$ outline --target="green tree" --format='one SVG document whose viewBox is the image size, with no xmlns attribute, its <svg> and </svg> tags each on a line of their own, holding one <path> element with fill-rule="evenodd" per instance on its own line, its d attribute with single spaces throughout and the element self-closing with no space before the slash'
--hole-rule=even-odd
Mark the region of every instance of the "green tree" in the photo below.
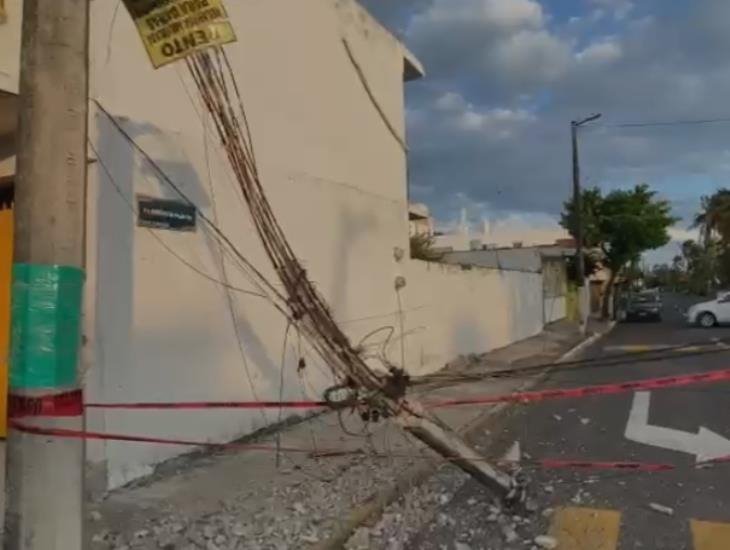
<svg viewBox="0 0 730 550">
<path fill-rule="evenodd" d="M 417 259 L 430 262 L 437 262 L 441 260 L 444 255 L 434 249 L 434 237 L 424 234 L 417 234 L 410 237 L 410 248 L 411 258 Z"/>
<path fill-rule="evenodd" d="M 702 240 L 705 245 L 708 245 L 714 238 L 719 237 L 726 247 L 730 242 L 730 190 L 723 188 L 716 191 L 713 195 L 701 197 L 701 211 L 695 216 L 693 228 L 699 228 Z"/>
<path fill-rule="evenodd" d="M 583 234 L 583 246 L 590 248 L 598 248 L 602 241 L 602 237 L 598 221 L 604 198 L 599 188 L 595 188 L 587 189 L 582 192 Z M 569 231 L 575 239 L 575 233 L 573 229 L 576 227 L 575 208 L 575 204 L 572 200 L 565 203 L 563 212 L 561 216 L 561 225 Z"/>
<path fill-rule="evenodd" d="M 657 264 L 652 267 L 646 278 L 648 286 L 654 288 L 662 288 L 677 291 L 686 284 L 686 275 L 684 269 L 684 258 L 680 255 L 676 255 L 671 264 Z"/>
<path fill-rule="evenodd" d="M 589 250 L 584 255 L 584 273 L 587 278 L 600 270 L 601 266 L 599 254 L 597 254 Z M 572 283 L 577 284 L 578 275 L 577 266 L 577 260 L 575 256 L 571 256 L 567 260 L 566 264 L 568 280 Z"/>
<path fill-rule="evenodd" d="M 617 277 L 630 262 L 635 261 L 645 252 L 665 245 L 671 240 L 667 229 L 678 220 L 671 215 L 671 207 L 668 201 L 657 198 L 656 193 L 645 184 L 640 184 L 629 190 L 616 190 L 605 195 L 597 188 L 589 189 L 583 192 L 584 247 L 598 247 L 603 253 L 603 263 L 611 271 L 602 309 L 604 317 L 608 316 L 609 307 Z M 575 205 L 572 200 L 566 203 L 560 224 L 575 237 Z"/>
<path fill-rule="evenodd" d="M 710 196 L 702 197 L 701 210 L 694 218 L 693 228 L 699 228 L 702 242 L 709 253 L 714 251 L 713 260 L 713 280 L 722 285 L 730 285 L 730 190 L 723 187 Z"/>
<path fill-rule="evenodd" d="M 719 242 L 714 239 L 701 244 L 693 240 L 688 240 L 682 243 L 682 255 L 684 259 L 683 263 L 686 272 L 688 289 L 693 293 L 703 295 L 710 294 L 717 283 L 717 271 L 719 246 Z"/>
</svg>

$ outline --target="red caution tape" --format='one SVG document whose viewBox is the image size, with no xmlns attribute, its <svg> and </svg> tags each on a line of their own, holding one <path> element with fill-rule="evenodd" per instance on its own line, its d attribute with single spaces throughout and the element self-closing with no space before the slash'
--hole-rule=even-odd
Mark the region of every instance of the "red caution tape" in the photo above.
<svg viewBox="0 0 730 550">
<path fill-rule="evenodd" d="M 213 409 L 268 409 L 272 408 L 279 409 L 315 409 L 328 407 L 328 403 L 324 401 L 287 401 L 283 402 L 265 401 L 258 401 L 236 402 L 193 402 L 159 403 L 144 402 L 136 403 L 112 403 L 108 404 L 98 403 L 89 403 L 85 404 L 85 408 L 100 409 L 137 410 L 164 410 L 185 409 L 190 410 Z"/>
<path fill-rule="evenodd" d="M 273 451 L 277 451 L 277 446 L 231 442 L 233 443 L 218 443 L 195 440 L 159 438 L 140 436 L 105 433 L 89 431 L 38 427 L 14 421 L 10 421 L 9 425 L 13 430 L 36 435 L 75 439 L 130 442 L 182 446 L 194 446 L 218 449 L 227 449 Z M 292 453 L 312 453 L 309 449 L 278 447 L 278 451 Z"/>
<path fill-rule="evenodd" d="M 671 464 L 651 463 L 629 462 L 601 462 L 585 461 L 544 459 L 538 461 L 538 465 L 547 469 L 579 469 L 602 470 L 614 470 L 644 472 L 657 472 L 675 470 L 676 466 Z"/>
<path fill-rule="evenodd" d="M 8 414 L 9 418 L 14 419 L 29 417 L 74 417 L 83 415 L 83 394 L 81 390 L 77 390 L 60 394 L 43 396 L 30 396 L 11 394 L 8 397 Z"/>
<path fill-rule="evenodd" d="M 215 443 L 196 440 L 159 438 L 63 429 L 42 428 L 11 421 L 10 426 L 15 430 L 35 435 L 77 439 L 131 442 L 139 443 L 202 447 L 219 450 L 244 450 L 306 454 L 313 458 L 333 458 L 357 455 L 374 458 L 391 458 L 395 457 L 418 458 L 433 461 L 433 457 L 415 454 L 383 453 L 365 453 L 361 450 L 331 449 L 309 449 L 245 443 Z M 584 461 L 556 459 L 545 459 L 524 463 L 547 469 L 607 470 L 643 472 L 660 472 L 678 469 L 676 465 L 656 463 Z M 723 458 L 698 464 L 698 467 L 712 463 L 723 461 Z M 724 461 L 730 461 L 729 457 Z"/>
<path fill-rule="evenodd" d="M 439 408 L 457 406 L 494 404 L 507 402 L 528 403 L 554 399 L 576 398 L 603 395 L 610 395 L 645 390 L 666 389 L 708 383 L 730 381 L 730 369 L 705 373 L 675 376 L 577 388 L 545 390 L 494 396 L 489 396 L 424 403 L 428 408 Z M 127 403 L 88 403 L 84 407 L 97 409 L 136 410 L 178 410 L 283 408 L 288 409 L 321 409 L 330 406 L 326 401 L 288 401 L 284 402 L 268 401 L 250 401 L 238 402 L 223 402 Z"/>
<path fill-rule="evenodd" d="M 567 389 L 559 389 L 517 393 L 506 395 L 469 398 L 427 403 L 428 408 L 439 408 L 455 406 L 492 404 L 508 402 L 527 403 L 553 399 L 576 398 L 602 395 L 610 395 L 643 390 L 663 389 L 715 382 L 730 381 L 730 369 L 705 373 L 675 376 L 619 383 Z"/>
</svg>

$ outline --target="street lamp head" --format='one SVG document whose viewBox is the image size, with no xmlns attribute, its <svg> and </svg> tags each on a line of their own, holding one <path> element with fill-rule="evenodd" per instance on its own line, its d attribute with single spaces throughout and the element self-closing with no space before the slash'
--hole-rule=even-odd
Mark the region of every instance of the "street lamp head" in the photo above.
<svg viewBox="0 0 730 550">
<path fill-rule="evenodd" d="M 587 123 L 592 122 L 601 118 L 603 114 L 599 113 L 596 113 L 580 121 L 572 121 L 571 124 L 576 127 L 581 126 Z"/>
</svg>

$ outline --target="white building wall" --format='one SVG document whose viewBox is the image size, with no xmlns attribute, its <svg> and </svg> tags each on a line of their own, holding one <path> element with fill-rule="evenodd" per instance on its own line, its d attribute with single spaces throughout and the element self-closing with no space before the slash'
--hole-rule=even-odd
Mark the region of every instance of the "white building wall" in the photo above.
<svg viewBox="0 0 730 550">
<path fill-rule="evenodd" d="M 5 0 L 6 12 L 6 19 L 4 23 L 0 21 L 0 91 L 4 91 L 17 94 L 19 81 L 18 79 L 20 62 L 20 48 L 22 13 L 22 0 Z"/>
<path fill-rule="evenodd" d="M 275 214 L 313 280 L 354 343 L 381 325 L 399 327 L 399 310 L 404 310 L 406 366 L 414 375 L 434 371 L 459 354 L 486 351 L 535 334 L 541 329 L 542 283 L 539 275 L 472 270 L 394 259 L 394 248 L 409 250 L 405 152 L 378 113 L 382 110 L 399 137 L 404 136 L 403 73 L 405 50 L 351 0 L 228 0 L 227 5 L 240 41 L 227 48 L 248 109 L 260 171 Z M 233 257 L 223 255 L 214 235 L 200 223 L 196 233 L 153 231 L 135 226 L 134 203 L 138 194 L 175 199 L 174 192 L 92 104 L 90 119 L 90 153 L 85 331 L 84 365 L 87 402 L 151 402 L 262 400 L 316 398 L 332 380 L 326 367 L 302 345 L 309 366 L 297 376 L 298 336 L 265 300 L 241 291 L 256 292 Z M 91 5 L 91 97 L 118 118 L 132 137 L 270 280 L 275 280 L 239 195 L 225 157 L 204 116 L 183 63 L 152 71 L 131 21 L 118 0 L 95 0 Z M 283 418 L 275 411 L 92 411 L 87 415 L 88 429 L 110 433 L 217 441 L 232 440 Z M 113 487 L 150 472 L 154 464 L 188 450 L 184 447 L 89 441 L 88 456 L 105 485 Z M 379 106 L 374 106 L 344 48 L 346 38 Z M 18 71 L 0 46 L 0 70 Z M 399 274 L 408 279 L 399 303 L 394 284 Z M 390 348 L 391 358 L 400 363 L 400 348 Z M 9 0 L 11 15 L 21 2 Z"/>
<path fill-rule="evenodd" d="M 404 49 L 351 1 L 320 0 L 227 2 L 240 42 L 226 48 L 241 86 L 252 127 L 259 166 L 273 209 L 316 285 L 327 298 L 337 319 L 371 318 L 370 322 L 344 324 L 355 341 L 378 323 L 377 317 L 394 312 L 392 291 L 396 268 L 394 247 L 408 248 L 408 229 L 404 151 L 377 113 L 342 44 L 346 38 L 381 108 L 400 135 L 404 134 L 403 79 Z M 174 193 L 95 109 L 91 128 L 99 159 L 90 175 L 92 233 L 89 303 L 95 303 L 95 346 L 87 393 L 90 401 L 278 400 L 286 322 L 264 299 L 224 289 L 185 265 L 176 255 L 202 272 L 239 288 L 254 290 L 233 259 L 223 259 L 214 237 L 201 227 L 194 235 L 136 228 L 129 207 L 137 193 L 172 198 Z M 255 265 L 275 280 L 238 194 L 224 155 L 205 119 L 182 63 L 153 72 L 126 12 L 115 17 L 116 0 L 98 0 L 92 4 L 92 96 L 117 117 L 123 118 L 125 128 Z M 107 412 L 92 419 L 104 431 L 191 439 L 230 440 L 281 419 L 277 412 L 175 412 Z M 185 449 L 111 443 L 94 450 L 93 460 L 107 460 L 110 485 L 118 485 L 149 471 L 150 466 Z M 312 356 L 301 380 L 296 374 L 297 335 L 289 333 L 283 398 L 312 397 L 332 381 L 325 366 Z"/>
<path fill-rule="evenodd" d="M 405 348 L 407 362 L 414 374 L 424 374 L 437 370 L 460 354 L 483 353 L 538 334 L 543 328 L 542 320 L 543 310 L 542 277 L 539 273 L 509 272 L 475 267 L 465 271 L 459 266 L 413 260 L 404 267 L 404 274 L 407 285 L 401 292 L 405 322 Z M 400 351 L 398 343 L 391 347 L 391 359 L 398 359 Z"/>
<path fill-rule="evenodd" d="M 554 297 L 546 297 L 544 300 L 544 320 L 546 324 L 552 323 L 566 318 L 567 314 L 567 298 L 564 296 L 558 296 Z"/>
</svg>

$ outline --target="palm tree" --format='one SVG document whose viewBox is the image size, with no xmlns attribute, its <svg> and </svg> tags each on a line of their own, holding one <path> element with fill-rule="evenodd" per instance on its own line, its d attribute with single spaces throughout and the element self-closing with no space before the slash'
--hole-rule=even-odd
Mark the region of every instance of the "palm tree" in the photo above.
<svg viewBox="0 0 730 550">
<path fill-rule="evenodd" d="M 724 244 L 730 244 L 730 189 L 722 188 L 715 192 L 713 195 L 702 197 L 702 211 L 695 216 L 692 228 L 699 228 L 702 240 L 706 247 L 710 245 L 715 235 L 719 236 Z"/>
</svg>

